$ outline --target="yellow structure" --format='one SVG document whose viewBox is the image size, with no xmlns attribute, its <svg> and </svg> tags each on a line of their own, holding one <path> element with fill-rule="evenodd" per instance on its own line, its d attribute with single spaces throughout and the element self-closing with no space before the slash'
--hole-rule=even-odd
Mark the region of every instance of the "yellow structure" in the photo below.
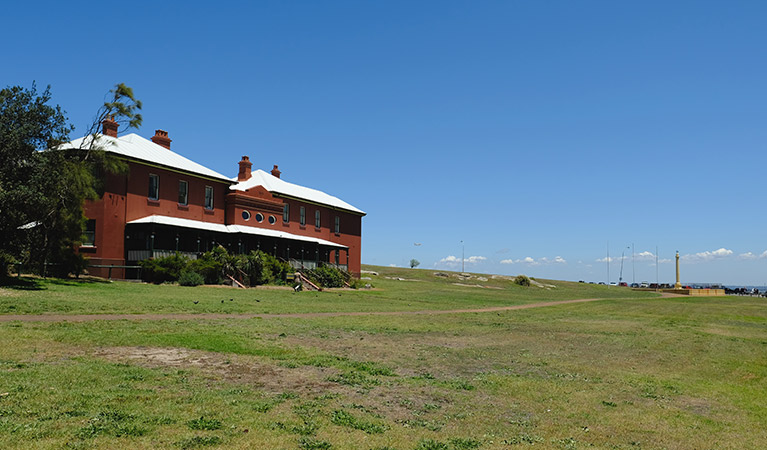
<svg viewBox="0 0 767 450">
<path fill-rule="evenodd" d="M 680 282 L 679 258 L 679 253 L 677 250 L 676 255 L 676 282 L 674 286 L 674 289 L 682 289 L 682 286 Z"/>
</svg>

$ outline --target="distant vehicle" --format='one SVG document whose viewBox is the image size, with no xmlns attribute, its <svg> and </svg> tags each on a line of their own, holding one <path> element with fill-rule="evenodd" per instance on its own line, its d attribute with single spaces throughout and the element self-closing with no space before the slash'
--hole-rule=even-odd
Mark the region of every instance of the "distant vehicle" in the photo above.
<svg viewBox="0 0 767 450">
<path fill-rule="evenodd" d="M 664 283 L 660 285 L 660 288 L 663 289 L 670 289 L 671 287 L 671 285 L 667 283 Z"/>
<path fill-rule="evenodd" d="M 591 281 L 589 282 L 587 283 L 589 284 L 597 284 L 595 282 Z"/>
<path fill-rule="evenodd" d="M 618 286 L 618 283 L 616 282 L 610 282 L 609 285 L 612 286 Z"/>
<path fill-rule="evenodd" d="M 584 281 L 583 280 L 579 280 L 578 283 L 584 283 Z"/>
<path fill-rule="evenodd" d="M 651 283 L 649 286 L 649 288 L 654 289 L 658 289 L 658 284 L 656 283 Z"/>
<path fill-rule="evenodd" d="M 642 281 L 640 285 L 640 288 L 649 288 L 650 286 L 650 284 L 646 281 Z"/>
<path fill-rule="evenodd" d="M 597 284 L 601 285 L 605 285 L 605 282 L 600 282 Z"/>
<path fill-rule="evenodd" d="M 635 282 L 630 285 L 631 288 L 638 288 L 640 287 L 639 283 L 638 283 Z"/>
<path fill-rule="evenodd" d="M 627 287 L 628 286 L 627 282 L 621 282 L 620 281 L 619 286 L 623 287 Z"/>
</svg>

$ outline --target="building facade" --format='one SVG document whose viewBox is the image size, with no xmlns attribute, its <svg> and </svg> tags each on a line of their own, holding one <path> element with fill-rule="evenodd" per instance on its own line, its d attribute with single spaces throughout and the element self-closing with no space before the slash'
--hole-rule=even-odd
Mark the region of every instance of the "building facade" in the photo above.
<svg viewBox="0 0 767 450">
<path fill-rule="evenodd" d="M 282 180 L 277 164 L 270 172 L 254 169 L 247 155 L 238 162 L 238 177 L 229 178 L 171 151 L 171 142 L 166 131 L 158 130 L 150 141 L 133 133 L 118 137 L 116 123 L 109 119 L 103 121 L 103 133 L 95 137 L 86 137 L 66 144 L 60 148 L 82 148 L 84 139 L 97 139 L 98 145 L 127 163 L 130 171 L 123 175 L 107 174 L 102 200 L 87 203 L 84 208 L 87 219 L 86 238 L 79 251 L 88 257 L 92 266 L 132 266 L 145 259 L 180 253 L 193 259 L 220 244 L 232 253 L 246 253 L 252 250 L 262 250 L 289 262 L 296 268 L 313 268 L 320 264 L 334 265 L 359 276 L 361 260 L 361 235 L 363 211 L 329 194 Z M 90 274 L 121 278 L 137 276 L 130 269 L 90 267 Z"/>
</svg>

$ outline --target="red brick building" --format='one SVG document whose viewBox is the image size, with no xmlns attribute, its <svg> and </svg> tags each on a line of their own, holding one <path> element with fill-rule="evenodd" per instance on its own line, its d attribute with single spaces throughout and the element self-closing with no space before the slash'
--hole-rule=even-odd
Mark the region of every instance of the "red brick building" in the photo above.
<svg viewBox="0 0 767 450">
<path fill-rule="evenodd" d="M 107 175 L 105 192 L 101 200 L 87 203 L 84 211 L 88 218 L 86 239 L 79 252 L 89 257 L 91 265 L 130 265 L 151 257 L 165 256 L 178 252 L 192 258 L 221 244 L 231 252 L 244 253 L 259 249 L 291 262 L 294 266 L 313 268 L 319 263 L 333 264 L 359 275 L 361 260 L 361 223 L 364 212 L 330 194 L 284 181 L 276 164 L 270 173 L 260 170 L 252 171 L 248 156 L 239 161 L 237 178 L 229 178 L 171 151 L 171 142 L 166 131 L 157 130 L 155 136 L 148 140 L 135 134 L 117 137 L 117 123 L 106 119 L 97 142 L 108 152 L 127 162 L 130 170 L 126 175 Z M 112 277 L 131 277 L 130 271 L 113 269 Z M 61 148 L 79 148 L 86 137 L 74 141 Z M 107 271 L 91 268 L 90 273 L 105 276 Z"/>
</svg>

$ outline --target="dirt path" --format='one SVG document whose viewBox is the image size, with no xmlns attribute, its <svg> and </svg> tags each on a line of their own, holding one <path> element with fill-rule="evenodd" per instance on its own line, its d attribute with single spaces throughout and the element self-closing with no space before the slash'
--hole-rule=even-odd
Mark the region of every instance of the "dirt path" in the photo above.
<svg viewBox="0 0 767 450">
<path fill-rule="evenodd" d="M 212 319 L 293 318 L 308 318 L 358 316 L 382 316 L 431 315 L 492 312 L 529 309 L 567 304 L 590 302 L 610 299 L 594 298 L 588 299 L 578 299 L 544 302 L 509 306 L 468 309 L 438 310 L 404 311 L 341 312 L 295 313 L 273 314 L 246 313 L 240 314 L 206 313 L 177 313 L 155 314 L 74 314 L 4 315 L 0 315 L 0 323 L 17 321 L 26 322 L 88 322 L 102 320 L 106 321 L 125 320 L 189 320 Z M 662 297 L 677 297 L 680 295 L 663 293 Z"/>
</svg>

